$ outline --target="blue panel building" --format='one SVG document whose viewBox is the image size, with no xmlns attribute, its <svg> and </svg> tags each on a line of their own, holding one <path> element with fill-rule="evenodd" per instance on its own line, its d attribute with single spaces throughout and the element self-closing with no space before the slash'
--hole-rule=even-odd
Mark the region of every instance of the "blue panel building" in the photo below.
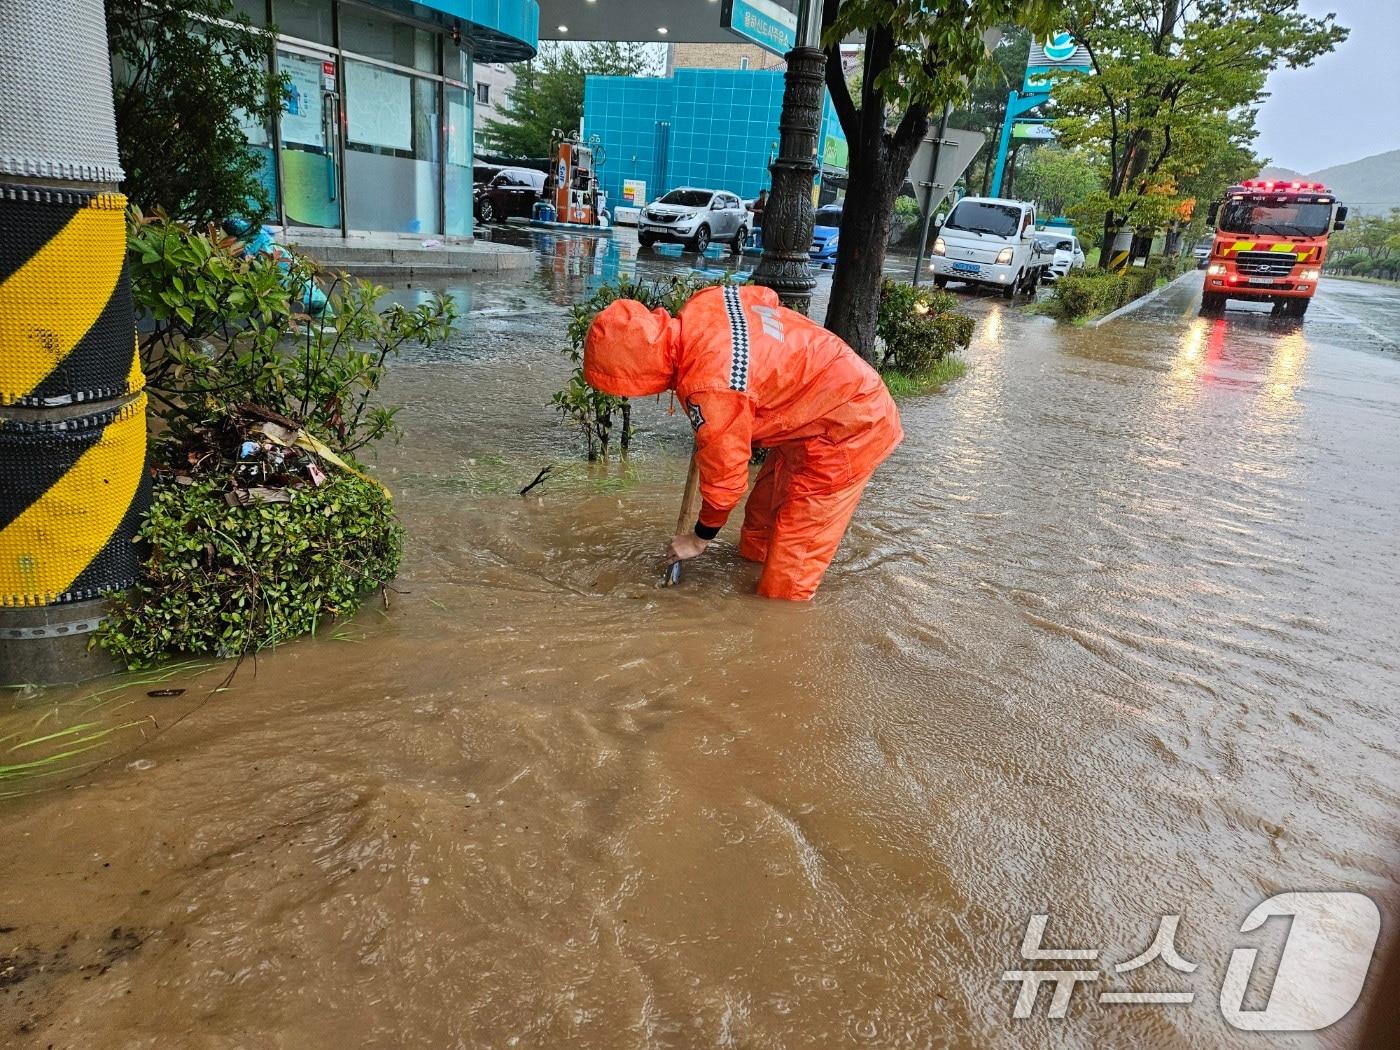
<svg viewBox="0 0 1400 1050">
<path fill-rule="evenodd" d="M 778 125 L 784 87 L 782 70 L 678 69 L 667 78 L 589 76 L 585 83 L 583 137 L 598 136 L 607 155 L 599 176 L 613 208 L 622 202 L 623 180 L 645 180 L 649 200 L 677 186 L 691 185 L 727 190 L 749 199 L 771 184 L 768 167 L 778 150 Z M 844 137 L 828 96 L 819 140 L 826 156 L 844 156 Z"/>
</svg>

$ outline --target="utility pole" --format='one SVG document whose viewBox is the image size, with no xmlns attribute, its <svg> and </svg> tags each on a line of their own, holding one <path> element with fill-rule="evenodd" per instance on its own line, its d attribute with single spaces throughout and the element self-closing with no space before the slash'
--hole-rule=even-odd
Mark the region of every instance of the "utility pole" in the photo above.
<svg viewBox="0 0 1400 1050">
<path fill-rule="evenodd" d="M 806 314 L 815 282 L 810 269 L 809 254 L 814 225 L 812 194 L 824 98 L 826 56 L 820 45 L 822 13 L 822 0 L 802 0 L 798 16 L 796 45 L 786 56 L 785 90 L 779 123 L 780 137 L 778 157 L 770 166 L 772 189 L 764 215 L 763 254 L 753 276 L 754 283 L 772 288 L 786 306 Z"/>
<path fill-rule="evenodd" d="M 101 650 L 89 650 L 90 633 L 104 618 L 107 594 L 132 586 L 141 570 L 141 554 L 134 537 L 149 504 L 144 380 L 136 353 L 133 304 L 126 269 L 125 200 L 116 190 L 123 174 L 119 165 L 104 11 L 102 0 L 4 0 L 0 5 L 0 242 L 0 683 L 68 683 L 106 672 L 114 666 Z"/>
</svg>

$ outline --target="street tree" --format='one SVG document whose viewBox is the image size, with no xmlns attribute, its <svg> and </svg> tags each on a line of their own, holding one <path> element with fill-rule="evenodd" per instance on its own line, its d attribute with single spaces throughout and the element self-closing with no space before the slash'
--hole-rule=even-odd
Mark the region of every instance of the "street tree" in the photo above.
<svg viewBox="0 0 1400 1050">
<path fill-rule="evenodd" d="M 517 68 L 517 77 L 501 109 L 501 118 L 488 118 L 481 131 L 482 143 L 490 150 L 513 158 L 541 158 L 549 155 L 555 131 L 572 132 L 581 128 L 585 82 L 588 75 L 632 76 L 654 74 L 658 68 L 653 47 L 640 43 L 597 42 L 584 45 L 566 44 L 544 44 L 534 59 Z"/>
<path fill-rule="evenodd" d="M 1305 67 L 1343 42 L 1349 32 L 1330 14 L 1316 18 L 1299 11 L 1299 0 L 1069 0 L 1064 26 L 1090 53 L 1091 72 L 1065 74 L 1055 90 L 1055 128 L 1059 141 L 1067 147 L 1085 149 L 1103 158 L 1105 173 L 1103 244 L 1106 251 L 1121 227 L 1150 225 L 1160 215 L 1164 185 L 1185 182 L 1211 154 L 1205 146 L 1224 137 L 1231 149 L 1247 145 L 1253 134 L 1253 115 L 1265 97 L 1265 81 L 1272 69 Z"/>
<path fill-rule="evenodd" d="M 1191 169 L 1181 177 L 1179 184 L 1181 204 L 1168 227 L 1166 255 L 1178 254 L 1184 236 L 1193 241 L 1199 239 L 1205 229 L 1210 203 L 1218 198 L 1225 188 L 1256 175 L 1264 164 L 1251 147 L 1254 137 L 1252 110 L 1243 118 L 1252 122 L 1247 130 L 1232 127 L 1216 128 L 1212 136 L 1210 127 L 1199 129 L 1197 139 L 1198 156 L 1185 166 Z M 1101 217 L 1105 209 L 1100 208 L 1097 215 Z"/>
<path fill-rule="evenodd" d="M 1022 28 L 1008 25 L 1000 27 L 1002 34 L 987 60 L 978 69 L 972 80 L 969 95 L 952 113 L 949 127 L 980 132 L 986 137 L 986 142 L 966 177 L 970 192 L 984 196 L 989 190 L 999 135 L 1009 92 L 1020 88 L 1027 63 L 1031 34 Z"/>
<path fill-rule="evenodd" d="M 1400 272 L 1400 208 L 1394 208 L 1386 215 L 1366 215 L 1353 212 L 1346 229 L 1334 235 L 1329 246 L 1328 268 L 1339 272 L 1373 276 L 1393 280 Z"/>
<path fill-rule="evenodd" d="M 120 162 L 125 172 L 123 191 L 146 212 L 162 207 L 170 216 L 198 223 L 239 215 L 257 222 L 270 211 L 271 199 L 260 177 L 261 161 L 249 151 L 245 125 L 270 126 L 280 107 L 285 86 L 269 72 L 274 41 L 272 31 L 250 25 L 245 15 L 236 14 L 232 0 L 105 0 L 106 22 L 112 63 L 115 112 Z"/>
<path fill-rule="evenodd" d="M 825 325 L 869 360 L 874 360 L 880 281 L 896 198 L 907 176 L 915 151 L 929 129 L 931 113 L 968 96 L 969 81 L 985 58 L 984 32 L 1009 21 L 1040 31 L 1049 28 L 1060 5 L 1052 0 L 944 0 L 913 5 L 892 0 L 823 0 L 823 44 L 827 55 L 826 82 L 849 147 L 849 177 L 838 255 Z M 853 94 L 841 65 L 840 42 L 853 34 L 864 36 L 863 62 L 858 91 Z"/>
<path fill-rule="evenodd" d="M 1046 214 L 1061 215 L 1078 209 L 1100 191 L 1101 181 L 1092 159 L 1081 151 L 1067 150 L 1051 144 L 1034 148 L 1024 162 L 1017 180 L 1017 196 L 1038 202 Z"/>
</svg>

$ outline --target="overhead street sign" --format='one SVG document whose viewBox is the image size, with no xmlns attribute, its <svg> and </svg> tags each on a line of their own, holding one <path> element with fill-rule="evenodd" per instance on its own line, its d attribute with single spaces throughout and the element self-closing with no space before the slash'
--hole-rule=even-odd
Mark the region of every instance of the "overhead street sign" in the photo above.
<svg viewBox="0 0 1400 1050">
<path fill-rule="evenodd" d="M 987 139 L 982 132 L 953 129 L 948 129 L 943 137 L 936 170 L 931 185 L 929 181 L 929 170 L 936 138 L 936 131 L 930 133 L 919 145 L 912 161 L 909 176 L 922 212 L 928 213 L 930 205 L 930 197 L 935 195 L 934 206 L 940 203 L 963 173 L 969 167 Z"/>
<path fill-rule="evenodd" d="M 795 47 L 797 38 L 797 14 L 772 0 L 723 0 L 721 7 L 721 26 L 775 54 L 784 55 Z"/>
</svg>

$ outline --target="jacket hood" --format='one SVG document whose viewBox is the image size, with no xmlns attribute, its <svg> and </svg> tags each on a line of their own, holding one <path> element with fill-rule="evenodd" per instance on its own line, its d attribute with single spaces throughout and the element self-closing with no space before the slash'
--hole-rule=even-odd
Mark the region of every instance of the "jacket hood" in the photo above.
<svg viewBox="0 0 1400 1050">
<path fill-rule="evenodd" d="M 676 359 L 678 324 L 665 309 L 649 310 L 637 300 L 621 299 L 612 303 L 599 313 L 592 323 L 585 340 L 583 366 L 585 380 L 596 389 L 616 396 L 633 397 L 657 394 L 673 388 L 676 381 Z"/>
</svg>

